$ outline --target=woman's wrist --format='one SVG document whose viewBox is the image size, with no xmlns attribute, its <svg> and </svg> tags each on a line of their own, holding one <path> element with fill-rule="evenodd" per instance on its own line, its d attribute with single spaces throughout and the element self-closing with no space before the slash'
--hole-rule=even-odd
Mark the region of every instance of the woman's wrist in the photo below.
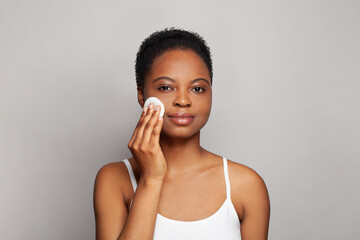
<svg viewBox="0 0 360 240">
<path fill-rule="evenodd" d="M 140 177 L 139 184 L 142 184 L 147 187 L 155 187 L 159 186 L 161 187 L 164 181 L 164 178 L 162 177 Z"/>
</svg>

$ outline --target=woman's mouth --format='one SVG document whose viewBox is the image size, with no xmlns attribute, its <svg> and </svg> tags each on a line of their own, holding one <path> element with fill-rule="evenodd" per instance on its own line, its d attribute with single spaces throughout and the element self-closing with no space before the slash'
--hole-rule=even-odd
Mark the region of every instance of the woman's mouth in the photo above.
<svg viewBox="0 0 360 240">
<path fill-rule="evenodd" d="M 195 116 L 191 114 L 187 113 L 175 113 L 171 114 L 168 114 L 170 121 L 177 125 L 185 126 L 190 124 L 193 120 Z"/>
</svg>

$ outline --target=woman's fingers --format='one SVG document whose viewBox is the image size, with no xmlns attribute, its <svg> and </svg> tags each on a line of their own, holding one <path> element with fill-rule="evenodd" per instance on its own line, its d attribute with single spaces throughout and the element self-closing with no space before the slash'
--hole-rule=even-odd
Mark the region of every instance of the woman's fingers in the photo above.
<svg viewBox="0 0 360 240">
<path fill-rule="evenodd" d="M 148 144 L 150 141 L 151 137 L 153 133 L 154 127 L 157 122 L 159 118 L 160 112 L 160 106 L 156 106 L 155 110 L 152 115 L 148 122 L 146 124 L 144 130 L 142 141 L 143 143 Z"/>
<path fill-rule="evenodd" d="M 148 107 L 146 105 L 143 110 L 139 120 L 135 128 L 132 136 L 128 144 L 129 149 L 132 146 L 136 136 L 139 128 L 143 120 L 146 115 Z"/>
<path fill-rule="evenodd" d="M 139 165 L 142 170 L 143 176 L 151 178 L 155 178 L 164 177 L 166 173 L 166 162 L 163 154 L 160 147 L 159 142 L 159 137 L 163 120 L 161 117 L 159 121 L 160 109 L 154 110 L 154 104 L 150 104 L 148 109 L 146 113 L 143 113 L 141 118 L 137 126 L 129 143 L 129 148 L 134 158 Z M 157 142 L 153 140 L 154 134 L 155 130 L 155 139 L 157 139 Z"/>
<path fill-rule="evenodd" d="M 152 132 L 151 140 L 150 141 L 154 144 L 159 143 L 159 140 L 162 127 L 163 123 L 163 117 L 159 117 L 157 122 L 156 123 Z"/>
<path fill-rule="evenodd" d="M 134 140 L 133 143 L 134 144 L 138 146 L 139 146 L 140 142 L 141 143 L 144 132 L 144 129 L 149 120 L 152 116 L 154 111 L 154 104 L 151 103 L 149 106 L 148 110 L 147 110 L 146 114 L 140 124 L 140 126 L 139 126 Z"/>
</svg>

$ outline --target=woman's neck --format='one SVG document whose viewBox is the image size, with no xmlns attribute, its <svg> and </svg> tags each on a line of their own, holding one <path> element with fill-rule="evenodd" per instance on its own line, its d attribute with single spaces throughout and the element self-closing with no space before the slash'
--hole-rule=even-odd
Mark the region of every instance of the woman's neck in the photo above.
<svg viewBox="0 0 360 240">
<path fill-rule="evenodd" d="M 160 145 L 165 158 L 167 163 L 168 176 L 173 176 L 194 170 L 201 166 L 200 165 L 202 161 L 205 150 L 200 146 L 200 132 L 189 138 L 173 138 L 163 135 L 161 136 L 160 141 Z"/>
</svg>

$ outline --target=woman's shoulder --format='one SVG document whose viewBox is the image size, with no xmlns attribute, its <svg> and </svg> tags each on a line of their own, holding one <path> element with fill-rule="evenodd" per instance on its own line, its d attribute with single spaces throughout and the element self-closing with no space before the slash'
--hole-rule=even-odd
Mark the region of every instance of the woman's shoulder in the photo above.
<svg viewBox="0 0 360 240">
<path fill-rule="evenodd" d="M 234 189 L 240 189 L 248 191 L 254 191 L 258 190 L 262 191 L 266 189 L 266 186 L 264 181 L 260 175 L 253 169 L 249 167 L 234 161 L 228 159 L 228 169 L 230 181 L 233 188 Z"/>
<path fill-rule="evenodd" d="M 242 212 L 251 204 L 257 202 L 261 205 L 268 205 L 269 201 L 268 193 L 266 185 L 264 181 L 260 175 L 256 171 L 249 167 L 231 160 L 228 160 L 228 164 L 229 178 L 231 185 L 231 190 L 232 200 L 237 211 L 238 212 Z"/>
<path fill-rule="evenodd" d="M 123 161 L 116 161 L 118 162 L 114 162 L 108 163 L 102 166 L 98 171 L 96 178 L 96 180 L 103 181 L 111 181 L 116 182 L 122 178 L 123 178 L 126 172 L 126 167 Z"/>
<path fill-rule="evenodd" d="M 132 190 L 133 192 L 131 182 L 128 171 L 124 162 L 121 161 L 114 162 L 108 163 L 102 166 L 98 171 L 95 181 L 95 187 L 94 191 L 100 191 L 106 194 L 110 194 L 117 198 L 123 199 L 127 199 L 130 197 Z"/>
<path fill-rule="evenodd" d="M 247 190 L 260 187 L 262 189 L 266 188 L 265 183 L 262 178 L 256 171 L 249 167 L 237 162 L 230 159 L 225 158 L 227 161 L 229 178 L 231 185 L 232 189 L 238 189 Z M 212 158 L 216 160 L 215 162 L 221 163 L 217 160 L 224 158 L 220 155 L 210 152 L 208 152 L 211 159 Z"/>
<path fill-rule="evenodd" d="M 228 159 L 228 165 L 229 175 L 231 175 L 237 183 L 239 181 L 247 183 L 254 182 L 263 182 L 263 180 L 259 174 L 253 169 L 243 164 L 236 162 L 232 160 Z"/>
</svg>

